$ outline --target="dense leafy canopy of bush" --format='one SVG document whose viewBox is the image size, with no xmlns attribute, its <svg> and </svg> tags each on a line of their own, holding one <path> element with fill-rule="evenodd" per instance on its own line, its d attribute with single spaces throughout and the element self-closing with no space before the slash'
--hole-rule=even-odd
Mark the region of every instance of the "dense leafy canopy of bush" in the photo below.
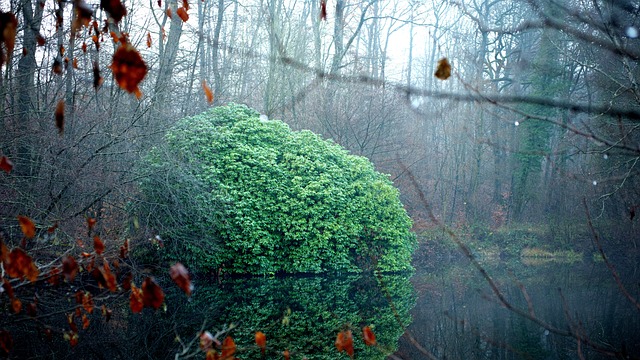
<svg viewBox="0 0 640 360">
<path fill-rule="evenodd" d="M 160 231 L 170 256 L 202 269 L 224 268 L 228 272 L 266 274 L 278 272 L 350 272 L 373 267 L 383 271 L 400 271 L 410 269 L 411 254 L 415 247 L 415 236 L 410 232 L 411 222 L 399 200 L 399 194 L 387 177 L 375 171 L 371 163 L 365 158 L 351 155 L 338 145 L 308 131 L 294 132 L 282 121 L 261 121 L 259 113 L 243 105 L 230 104 L 178 122 L 166 135 L 166 151 L 156 150 L 147 157 L 145 166 L 155 173 L 140 184 L 148 205 L 143 210 L 141 218 L 154 220 L 152 226 L 163 226 Z"/>
</svg>

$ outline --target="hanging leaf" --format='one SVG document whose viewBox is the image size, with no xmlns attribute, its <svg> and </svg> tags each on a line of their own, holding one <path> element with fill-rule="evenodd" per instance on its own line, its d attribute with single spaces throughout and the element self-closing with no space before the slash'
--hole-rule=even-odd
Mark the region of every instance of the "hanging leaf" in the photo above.
<svg viewBox="0 0 640 360">
<path fill-rule="evenodd" d="M 101 270 L 101 273 L 104 279 L 107 288 L 112 292 L 116 292 L 117 290 L 117 281 L 115 275 L 112 273 L 108 263 L 107 259 L 103 259 L 103 266 Z"/>
<path fill-rule="evenodd" d="M 189 18 L 189 16 L 186 9 L 184 7 L 180 7 L 177 11 L 178 16 L 182 19 L 183 22 L 187 22 Z"/>
<path fill-rule="evenodd" d="M 451 66 L 447 58 L 443 58 L 438 61 L 438 65 L 436 70 L 434 74 L 437 78 L 441 80 L 445 80 L 449 78 L 451 75 Z"/>
<path fill-rule="evenodd" d="M 165 12 L 167 17 L 171 19 L 172 19 L 172 10 L 169 8 L 167 8 Z"/>
<path fill-rule="evenodd" d="M 80 30 L 82 26 L 88 27 L 92 19 L 93 13 L 93 9 L 87 5 L 85 1 L 81 0 L 75 0 L 74 3 L 75 12 L 74 13 L 74 19 L 72 25 L 72 31 L 76 32 Z"/>
<path fill-rule="evenodd" d="M 4 263 L 4 267 L 8 276 L 15 278 L 26 278 L 33 282 L 37 279 L 39 272 L 31 257 L 25 253 L 21 248 L 14 248 L 9 255 L 7 259 Z"/>
<path fill-rule="evenodd" d="M 81 46 L 83 53 L 85 53 L 87 52 L 87 46 L 85 42 L 83 42 L 82 44 L 82 48 Z"/>
<path fill-rule="evenodd" d="M 213 103 L 214 97 L 214 95 L 212 91 L 208 85 L 207 86 L 206 80 L 203 80 L 202 83 L 202 87 L 204 91 L 207 101 L 209 104 Z"/>
<path fill-rule="evenodd" d="M 104 252 L 105 248 L 106 247 L 98 235 L 94 236 L 94 249 L 97 254 L 100 255 Z"/>
<path fill-rule="evenodd" d="M 95 61 L 93 67 L 93 86 L 96 91 L 97 91 L 99 87 L 100 87 L 104 80 L 101 76 L 100 73 L 100 69 L 97 61 Z"/>
<path fill-rule="evenodd" d="M 83 314 L 82 317 L 82 321 L 83 327 L 82 325 L 83 330 L 85 330 L 89 327 L 90 323 L 90 322 L 86 314 Z"/>
<path fill-rule="evenodd" d="M 79 67 L 78 63 L 78 59 L 75 57 L 74 57 L 72 62 L 72 66 L 74 69 L 78 69 Z"/>
<path fill-rule="evenodd" d="M 170 277 L 178 286 L 181 289 L 189 296 L 191 295 L 192 287 L 189 274 L 186 268 L 180 263 L 177 263 L 170 267 Z"/>
<path fill-rule="evenodd" d="M 13 164 L 6 156 L 2 156 L 2 158 L 0 158 L 0 169 L 8 173 L 13 169 Z"/>
<path fill-rule="evenodd" d="M 36 35 L 36 39 L 38 46 L 44 46 L 46 43 L 46 41 L 44 37 L 39 33 Z"/>
<path fill-rule="evenodd" d="M 158 7 L 162 7 L 162 3 L 161 0 L 159 0 L 157 1 Z"/>
<path fill-rule="evenodd" d="M 13 312 L 17 314 L 20 313 L 20 312 L 22 308 L 22 302 L 17 298 L 13 298 L 11 301 L 11 305 Z"/>
<path fill-rule="evenodd" d="M 366 345 L 371 346 L 375 345 L 376 343 L 376 339 L 375 335 L 372 330 L 369 326 L 365 326 L 364 328 L 363 326 L 363 338 Z"/>
<path fill-rule="evenodd" d="M 64 131 L 64 120 L 65 104 L 64 100 L 59 100 L 59 101 L 56 107 L 55 114 L 55 122 L 56 126 L 58 129 L 59 135 L 62 135 Z"/>
<path fill-rule="evenodd" d="M 128 44 L 122 44 L 113 56 L 113 61 L 110 67 L 119 86 L 123 89 L 131 93 L 134 93 L 139 100 L 142 94 L 138 87 L 139 83 L 143 80 L 146 75 L 148 70 L 146 64 L 136 49 Z"/>
<path fill-rule="evenodd" d="M 34 302 L 27 304 L 26 309 L 27 314 L 31 317 L 35 317 L 37 314 L 37 304 Z"/>
<path fill-rule="evenodd" d="M 0 43 L 4 43 L 6 50 L 6 54 L 0 46 L 0 66 L 2 66 L 5 62 L 11 55 L 13 51 L 15 44 L 16 33 L 18 25 L 18 22 L 14 14 L 10 12 L 4 12 L 0 11 Z"/>
<path fill-rule="evenodd" d="M 133 274 L 132 273 L 128 273 L 124 278 L 122 282 L 122 288 L 127 291 L 131 289 L 132 282 L 133 278 Z"/>
<path fill-rule="evenodd" d="M 216 350 L 211 349 L 206 352 L 206 360 L 219 360 L 220 358 Z"/>
<path fill-rule="evenodd" d="M 102 316 L 104 317 L 106 322 L 108 322 L 110 319 L 112 315 L 112 310 L 108 309 L 107 309 L 105 305 L 102 305 L 101 310 L 102 308 Z"/>
<path fill-rule="evenodd" d="M 7 296 L 11 299 L 15 298 L 14 297 L 14 292 L 12 287 L 9 281 L 3 278 L 3 282 L 2 286 L 5 292 L 7 292 Z"/>
<path fill-rule="evenodd" d="M 91 313 L 93 312 L 94 308 L 94 303 L 90 293 L 86 291 L 83 295 L 82 300 L 82 305 L 86 312 Z"/>
<path fill-rule="evenodd" d="M 255 340 L 256 344 L 261 350 L 262 355 L 264 356 L 266 347 L 266 336 L 263 332 L 259 331 L 258 330 L 255 334 Z"/>
<path fill-rule="evenodd" d="M 52 72 L 57 75 L 61 75 L 63 71 L 62 67 L 62 63 L 59 58 L 55 58 L 52 67 Z"/>
<path fill-rule="evenodd" d="M 57 267 L 50 269 L 48 276 L 47 282 L 54 286 L 55 286 L 59 285 L 60 281 L 60 273 L 63 271 L 59 268 Z"/>
<path fill-rule="evenodd" d="M 35 230 L 36 232 L 35 226 L 32 220 L 30 218 L 21 215 L 17 217 L 17 218 L 19 222 L 21 229 L 23 233 L 26 238 L 31 239 L 35 237 Z"/>
<path fill-rule="evenodd" d="M 101 0 L 100 7 L 109 13 L 109 14 L 116 24 L 120 22 L 123 17 L 127 15 L 127 10 L 119 0 Z"/>
<path fill-rule="evenodd" d="M 127 256 L 129 249 L 129 239 L 125 239 L 125 240 L 124 244 L 120 247 L 120 258 L 125 259 Z"/>
<path fill-rule="evenodd" d="M 152 38 L 150 32 L 148 32 L 147 37 L 146 43 L 148 48 L 151 48 L 152 46 Z"/>
<path fill-rule="evenodd" d="M 201 333 L 199 338 L 200 342 L 199 343 L 200 349 L 207 352 L 212 349 L 213 341 L 214 339 L 212 335 L 209 331 L 205 331 Z"/>
<path fill-rule="evenodd" d="M 88 217 L 86 221 L 87 221 L 88 230 L 92 230 L 95 225 L 97 222 L 98 221 L 94 218 Z"/>
<path fill-rule="evenodd" d="M 325 20 L 326 22 L 327 14 L 327 7 L 326 0 L 321 0 L 320 7 L 321 7 L 321 11 L 320 16 L 321 20 Z"/>
<path fill-rule="evenodd" d="M 74 256 L 65 256 L 62 260 L 62 271 L 67 281 L 71 282 L 72 281 L 73 281 L 78 271 L 78 265 L 73 257 Z"/>
<path fill-rule="evenodd" d="M 3 353 L 9 354 L 11 351 L 13 347 L 13 340 L 9 332 L 5 330 L 0 330 L 0 348 L 5 352 Z"/>
<path fill-rule="evenodd" d="M 63 338 L 67 341 L 69 341 L 70 346 L 74 347 L 78 344 L 79 338 L 77 331 L 78 330 L 74 331 L 65 332 Z"/>
<path fill-rule="evenodd" d="M 184 7 L 186 11 L 188 11 L 190 7 L 188 1 L 189 0 L 183 0 L 182 3 L 183 3 L 183 7 Z"/>
<path fill-rule="evenodd" d="M 157 309 L 163 304 L 164 300 L 164 294 L 161 288 L 155 282 L 151 277 L 146 277 L 142 285 L 143 303 L 145 307 L 151 307 Z"/>
<path fill-rule="evenodd" d="M 131 286 L 130 303 L 130 308 L 133 313 L 140 313 L 144 307 L 142 290 L 138 288 L 132 282 Z"/>
<path fill-rule="evenodd" d="M 290 353 L 287 348 L 284 352 L 283 350 L 283 356 L 285 360 L 290 360 Z"/>
<path fill-rule="evenodd" d="M 353 359 L 354 352 L 353 343 L 353 339 L 351 330 L 346 330 L 338 333 L 335 344 L 336 347 L 339 352 L 345 351 Z"/>
<path fill-rule="evenodd" d="M 222 347 L 221 350 L 221 359 L 225 360 L 229 360 L 233 359 L 233 355 L 235 354 L 236 349 L 236 345 L 233 339 L 229 336 L 227 336 L 223 341 Z"/>
</svg>

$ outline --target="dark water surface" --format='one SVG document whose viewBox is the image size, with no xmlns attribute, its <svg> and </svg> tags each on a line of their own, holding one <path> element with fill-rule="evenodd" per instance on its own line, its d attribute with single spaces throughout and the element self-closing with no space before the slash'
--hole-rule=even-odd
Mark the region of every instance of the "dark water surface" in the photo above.
<svg viewBox="0 0 640 360">
<path fill-rule="evenodd" d="M 128 306 L 128 295 L 106 299 L 113 316 L 107 324 L 97 312 L 91 315 L 91 326 L 79 332 L 79 344 L 72 348 L 60 335 L 48 340 L 42 335 L 38 323 L 24 321 L 23 328 L 14 329 L 15 348 L 11 358 L 102 359 L 173 359 L 177 353 L 183 353 L 183 358 L 204 359 L 205 355 L 198 347 L 197 335 L 204 330 L 214 333 L 233 324 L 235 328 L 230 333 L 238 347 L 237 357 L 241 359 L 262 359 L 254 340 L 255 331 L 263 331 L 267 337 L 266 359 L 283 359 L 282 351 L 289 350 L 293 359 L 350 359 L 345 353 L 338 353 L 335 344 L 337 332 L 349 329 L 353 331 L 355 359 L 427 359 L 431 356 L 440 359 L 615 359 L 606 352 L 622 351 L 619 358 L 637 358 L 640 353 L 640 312 L 621 292 L 603 263 L 487 264 L 486 268 L 508 301 L 528 314 L 534 314 L 538 321 L 563 332 L 578 334 L 582 341 L 576 341 L 572 336 L 560 335 L 499 305 L 486 280 L 469 264 L 443 263 L 428 269 L 418 269 L 414 274 L 386 276 L 298 277 L 259 277 L 216 280 L 201 275 L 195 278 L 195 291 L 190 299 L 166 278 L 155 278 L 166 292 L 166 310 L 145 309 L 142 314 L 132 314 Z M 632 297 L 639 298 L 638 263 L 631 262 L 621 274 Z M 364 345 L 360 328 L 371 325 L 379 344 L 372 347 Z M 69 328 L 62 310 L 59 316 L 50 316 L 53 330 Z"/>
<path fill-rule="evenodd" d="M 487 269 L 508 301 L 544 323 L 561 331 L 577 334 L 583 339 L 579 342 L 570 336 L 560 335 L 499 305 L 497 299 L 486 281 L 470 266 L 443 266 L 440 271 L 424 272 L 418 271 L 411 280 L 418 295 L 416 305 L 411 311 L 412 323 L 407 329 L 415 340 L 437 358 L 446 359 L 613 359 L 612 353 L 618 351 L 619 358 L 638 358 L 640 354 L 640 310 L 624 295 L 616 284 L 611 273 L 603 263 L 584 263 L 564 264 L 542 262 L 537 264 L 505 264 L 487 265 Z M 633 262 L 620 273 L 626 287 L 634 298 L 638 298 L 639 279 L 638 264 Z M 429 358 L 405 337 L 400 340 L 399 351 L 394 355 L 404 359 Z"/>
</svg>

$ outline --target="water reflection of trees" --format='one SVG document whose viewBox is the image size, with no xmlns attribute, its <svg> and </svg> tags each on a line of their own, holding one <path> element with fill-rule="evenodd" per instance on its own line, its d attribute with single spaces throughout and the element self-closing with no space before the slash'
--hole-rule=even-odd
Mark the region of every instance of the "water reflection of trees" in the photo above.
<svg viewBox="0 0 640 360">
<path fill-rule="evenodd" d="M 460 359 L 567 359 L 582 358 L 587 359 L 610 358 L 576 341 L 573 337 L 557 335 L 506 309 L 496 301 L 486 283 L 471 270 L 458 266 L 428 274 L 419 274 L 412 278 L 420 298 L 412 314 L 414 321 L 409 329 L 420 343 L 427 346 L 437 358 Z M 636 334 L 640 324 L 637 313 L 611 282 L 606 272 L 597 265 L 573 266 L 550 265 L 536 268 L 520 267 L 516 274 L 511 276 L 504 271 L 492 269 L 503 293 L 512 304 L 524 308 L 528 307 L 521 288 L 513 277 L 518 276 L 530 299 L 535 316 L 554 327 L 580 334 L 603 349 L 625 349 L 629 355 L 640 353 L 640 334 Z M 397 355 L 405 359 L 423 358 L 420 352 L 402 339 Z"/>
<path fill-rule="evenodd" d="M 385 295 L 381 290 L 377 278 L 369 276 L 352 276 L 337 278 L 305 277 L 231 279 L 220 286 L 200 284 L 191 302 L 184 302 L 176 308 L 176 322 L 181 324 L 180 334 L 191 337 L 201 327 L 203 319 L 208 318 L 208 328 L 215 329 L 232 323 L 238 325 L 232 334 L 239 348 L 241 358 L 260 358 L 259 349 L 253 345 L 255 331 L 263 331 L 267 336 L 268 358 L 281 358 L 281 352 L 287 348 L 296 358 L 304 356 L 309 359 L 340 359 L 334 344 L 336 333 L 348 325 L 354 330 L 354 346 L 359 358 L 382 359 L 396 350 L 398 340 L 411 320 L 409 313 L 415 301 L 408 275 L 384 276 L 384 288 L 388 290 L 398 315 L 403 322 L 402 326 L 398 323 Z M 366 347 L 358 336 L 361 326 L 372 325 L 380 347 Z"/>
</svg>

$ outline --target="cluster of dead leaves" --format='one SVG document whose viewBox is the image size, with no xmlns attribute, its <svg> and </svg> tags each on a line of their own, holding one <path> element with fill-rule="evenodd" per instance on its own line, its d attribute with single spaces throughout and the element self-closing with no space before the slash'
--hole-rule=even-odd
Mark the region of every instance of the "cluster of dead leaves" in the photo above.
<svg viewBox="0 0 640 360">
<path fill-rule="evenodd" d="M 62 257 L 59 264 L 54 264 L 48 272 L 43 274 L 32 258 L 25 250 L 25 241 L 36 237 L 37 229 L 33 220 L 25 216 L 18 216 L 17 219 L 24 237 L 21 247 L 16 247 L 10 250 L 0 238 L 0 261 L 7 277 L 1 277 L 2 289 L 10 299 L 12 313 L 19 314 L 24 310 L 28 316 L 35 318 L 39 309 L 35 298 L 24 307 L 21 299 L 16 294 L 11 279 L 28 280 L 34 285 L 40 282 L 56 287 L 64 282 L 73 283 L 80 272 L 84 272 L 94 280 L 99 292 L 105 290 L 111 292 L 130 292 L 130 308 L 133 313 L 139 313 L 145 308 L 157 309 L 163 305 L 165 296 L 161 287 L 150 276 L 144 279 L 140 288 L 134 284 L 132 272 L 122 273 L 119 260 L 123 260 L 128 256 L 129 241 L 125 240 L 119 249 L 119 258 L 111 260 L 107 257 L 107 245 L 98 235 L 93 235 L 93 250 L 82 251 L 77 260 L 72 254 Z M 69 328 L 63 332 L 63 337 L 72 346 L 78 345 L 80 328 L 85 331 L 91 324 L 90 316 L 96 307 L 93 295 L 90 291 L 77 291 L 74 295 L 76 306 L 66 317 Z M 177 263 L 168 270 L 172 280 L 190 297 L 193 287 L 188 270 L 181 263 Z M 13 346 L 11 335 L 8 330 L 0 329 L 0 354 L 10 352 Z M 103 318 L 109 322 L 113 311 L 102 304 L 101 312 Z M 95 218 L 87 218 L 87 227 L 89 237 L 97 222 Z M 85 248 L 84 242 L 79 239 L 76 243 L 81 250 Z M 48 338 L 52 335 L 52 330 L 46 327 L 44 331 Z M 56 232 L 57 224 L 46 230 L 50 233 Z M 80 281 L 88 281 L 87 277 Z"/>
</svg>

